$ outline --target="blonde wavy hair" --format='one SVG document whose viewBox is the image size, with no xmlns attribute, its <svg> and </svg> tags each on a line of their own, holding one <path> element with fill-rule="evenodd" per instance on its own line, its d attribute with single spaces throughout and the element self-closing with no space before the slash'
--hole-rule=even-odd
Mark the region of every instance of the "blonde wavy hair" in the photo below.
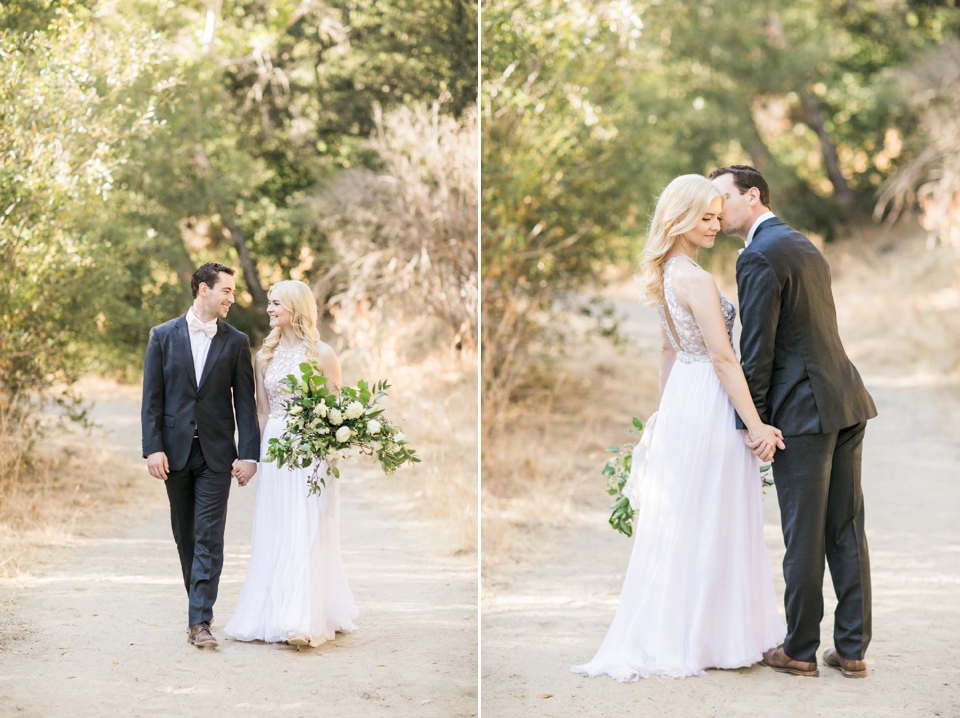
<svg viewBox="0 0 960 718">
<path fill-rule="evenodd" d="M 291 324 L 297 336 L 307 347 L 305 354 L 308 359 L 319 360 L 316 344 L 321 340 L 317 327 L 318 311 L 316 299 L 306 283 L 296 280 L 286 280 L 273 284 L 267 294 L 276 292 L 280 305 L 291 313 Z M 275 350 L 281 339 L 281 328 L 276 327 L 265 337 L 260 353 L 263 363 L 271 361 Z"/>
<path fill-rule="evenodd" d="M 663 299 L 663 276 L 666 257 L 676 244 L 678 237 L 695 228 L 709 208 L 714 198 L 722 196 L 709 179 L 697 174 L 680 175 L 670 182 L 660 195 L 651 221 L 643 251 L 637 281 L 641 288 L 641 296 L 652 306 L 658 305 Z"/>
</svg>

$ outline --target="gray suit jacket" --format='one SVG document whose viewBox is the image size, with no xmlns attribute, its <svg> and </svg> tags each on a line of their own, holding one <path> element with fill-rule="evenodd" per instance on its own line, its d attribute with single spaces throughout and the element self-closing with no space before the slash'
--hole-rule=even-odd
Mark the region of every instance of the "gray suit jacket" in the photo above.
<svg viewBox="0 0 960 718">
<path fill-rule="evenodd" d="M 176 471 L 184 467 L 188 459 L 195 430 L 198 434 L 205 462 L 213 471 L 228 472 L 238 455 L 234 439 L 235 428 L 239 428 L 240 455 L 244 459 L 259 460 L 259 429 L 256 410 L 254 377 L 248 339 L 246 335 L 219 319 L 198 386 L 190 343 L 187 320 L 182 316 L 151 329 L 145 361 L 141 415 L 143 456 L 160 451 L 166 452 L 171 470 Z"/>
<path fill-rule="evenodd" d="M 751 243 L 738 258 L 736 269 L 742 328 L 740 344 L 742 366 L 756 407 L 762 420 L 779 428 L 787 436 L 827 433 L 848 427 L 877 416 L 877 410 L 856 369 L 845 353 L 839 335 L 829 267 L 821 252 L 803 235 L 777 218 L 770 218 L 759 226 Z M 738 416 L 737 428 L 745 428 Z"/>
</svg>

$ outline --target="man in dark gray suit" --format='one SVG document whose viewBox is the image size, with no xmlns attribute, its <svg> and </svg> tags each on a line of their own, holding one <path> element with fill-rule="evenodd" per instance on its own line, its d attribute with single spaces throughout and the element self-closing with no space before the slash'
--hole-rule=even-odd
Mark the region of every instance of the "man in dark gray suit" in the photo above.
<svg viewBox="0 0 960 718">
<path fill-rule="evenodd" d="M 829 267 L 823 255 L 807 238 L 770 212 L 769 190 L 763 176 L 751 166 L 739 165 L 715 169 L 709 176 L 726 200 L 720 227 L 724 233 L 744 239 L 746 245 L 736 265 L 741 321 L 741 362 L 756 407 L 763 421 L 780 428 L 787 448 L 777 453 L 774 472 L 786 550 L 783 565 L 786 587 L 787 633 L 783 645 L 764 653 L 764 664 L 784 673 L 818 676 L 817 660 L 823 605 L 824 558 L 828 562 L 838 600 L 834 633 L 835 647 L 824 651 L 824 661 L 850 678 L 866 676 L 865 653 L 871 638 L 871 601 L 869 559 L 864 527 L 864 510 L 861 482 L 862 443 L 867 420 L 877 416 L 875 405 L 840 342 Z"/>
<path fill-rule="evenodd" d="M 188 642 L 201 647 L 217 647 L 217 642 L 210 630 L 222 567 L 226 510 L 232 474 L 243 487 L 254 476 L 259 455 L 259 432 L 255 401 L 255 387 L 248 337 L 223 321 L 235 299 L 234 269 L 212 263 L 201 266 L 192 277 L 193 304 L 186 314 L 151 329 L 145 360 L 141 416 L 143 452 L 151 475 L 164 481 L 171 508 L 171 521 L 189 601 Z M 240 462 L 234 440 L 235 427 L 239 429 Z"/>
</svg>

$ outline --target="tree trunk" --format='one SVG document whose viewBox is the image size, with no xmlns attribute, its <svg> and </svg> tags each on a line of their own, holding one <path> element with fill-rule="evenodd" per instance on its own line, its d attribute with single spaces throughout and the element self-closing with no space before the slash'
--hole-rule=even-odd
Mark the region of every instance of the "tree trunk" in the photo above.
<svg viewBox="0 0 960 718">
<path fill-rule="evenodd" d="M 824 165 L 828 178 L 833 185 L 837 200 L 842 207 L 849 207 L 855 202 L 855 196 L 842 173 L 840 167 L 836 148 L 826 129 L 822 112 L 816 99 L 805 90 L 801 90 L 800 94 L 803 107 L 809 124 L 818 136 Z"/>
<path fill-rule="evenodd" d="M 220 214 L 224 219 L 226 227 L 229 231 L 232 242 L 237 251 L 245 284 L 253 299 L 254 304 L 264 310 L 267 305 L 267 295 L 260 282 L 255 263 L 252 258 L 242 233 L 234 220 L 232 213 L 221 210 Z"/>
</svg>

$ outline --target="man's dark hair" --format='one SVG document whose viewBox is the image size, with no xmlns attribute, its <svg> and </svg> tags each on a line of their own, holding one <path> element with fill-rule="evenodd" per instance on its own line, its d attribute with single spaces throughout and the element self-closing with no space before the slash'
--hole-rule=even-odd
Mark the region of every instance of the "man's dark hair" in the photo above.
<svg viewBox="0 0 960 718">
<path fill-rule="evenodd" d="M 756 187 L 759 192 L 759 199 L 761 204 L 767 207 L 771 207 L 769 188 L 762 174 L 753 167 L 746 165 L 733 165 L 715 169 L 709 173 L 709 180 L 728 174 L 733 175 L 735 185 L 742 195 L 751 188 Z"/>
<path fill-rule="evenodd" d="M 219 279 L 219 273 L 223 272 L 231 275 L 235 275 L 235 270 L 231 268 L 218 263 L 207 263 L 198 268 L 192 276 L 191 283 L 193 298 L 198 297 L 199 285 L 202 283 L 206 284 L 211 290 Z"/>
</svg>

